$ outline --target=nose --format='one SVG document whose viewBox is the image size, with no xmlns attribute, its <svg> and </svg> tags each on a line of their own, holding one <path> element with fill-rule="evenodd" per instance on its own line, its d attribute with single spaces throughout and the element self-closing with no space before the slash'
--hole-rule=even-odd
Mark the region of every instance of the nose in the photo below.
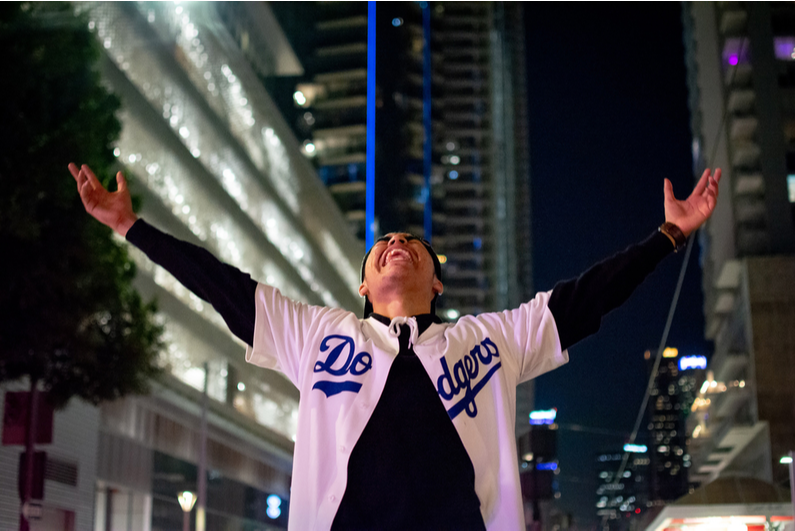
<svg viewBox="0 0 795 531">
<path fill-rule="evenodd" d="M 396 243 L 406 244 L 407 241 L 405 235 L 401 234 L 394 234 L 390 239 L 388 243 L 388 247 Z"/>
</svg>

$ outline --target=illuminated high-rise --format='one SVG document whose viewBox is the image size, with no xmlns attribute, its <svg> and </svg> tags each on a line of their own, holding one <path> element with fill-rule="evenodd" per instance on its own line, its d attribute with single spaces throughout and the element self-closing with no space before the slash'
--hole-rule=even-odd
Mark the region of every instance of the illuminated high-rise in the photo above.
<svg viewBox="0 0 795 531">
<path fill-rule="evenodd" d="M 707 165 L 722 168 L 724 177 L 716 210 L 700 235 L 701 239 L 706 337 L 716 344 L 708 366 L 712 376 L 703 387 L 688 423 L 689 451 L 692 457 L 691 481 L 701 485 L 725 474 L 743 474 L 779 484 L 787 481 L 787 468 L 779 464 L 779 458 L 795 446 L 795 341 L 792 330 L 795 319 L 795 6 L 788 3 L 719 3 L 682 4 L 692 123 L 694 168 L 696 175 Z"/>
<path fill-rule="evenodd" d="M 131 190 L 142 198 L 142 217 L 175 236 L 208 248 L 223 260 L 280 289 L 286 295 L 302 302 L 359 310 L 358 267 L 363 251 L 290 130 L 259 78 L 268 75 L 295 75 L 303 70 L 266 3 L 110 3 L 75 3 L 101 45 L 103 81 L 121 98 L 121 135 L 115 147 L 119 168 L 130 176 Z M 138 265 L 137 287 L 146 298 L 157 297 L 167 346 L 161 354 L 164 376 L 152 384 L 152 395 L 129 397 L 96 407 L 76 400 L 55 416 L 54 443 L 41 448 L 53 459 L 46 475 L 41 529 L 64 529 L 64 522 L 71 521 L 72 529 L 178 529 L 184 517 L 176 499 L 178 491 L 197 489 L 202 391 L 206 377 L 209 400 L 207 419 L 207 529 L 285 529 L 289 510 L 291 464 L 299 397 L 296 389 L 282 374 L 246 365 L 243 346 L 209 305 L 184 289 L 172 276 L 133 248 L 129 252 Z M 19 521 L 16 481 L 18 447 L 0 447 L 0 529 L 14 529 Z"/>
<path fill-rule="evenodd" d="M 695 396 L 697 382 L 707 360 L 702 356 L 683 356 L 674 348 L 666 348 L 652 385 L 648 405 L 647 420 L 649 455 L 651 463 L 649 469 L 649 499 L 652 504 L 660 504 L 675 500 L 688 492 L 688 472 L 691 465 L 691 458 L 687 451 L 687 439 L 685 423 Z M 651 370 L 654 361 L 650 351 L 646 351 L 645 356 Z"/>
</svg>

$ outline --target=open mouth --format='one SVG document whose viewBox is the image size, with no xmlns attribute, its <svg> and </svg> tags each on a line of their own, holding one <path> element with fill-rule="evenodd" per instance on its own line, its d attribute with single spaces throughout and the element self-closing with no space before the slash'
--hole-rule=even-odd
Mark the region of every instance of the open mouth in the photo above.
<svg viewBox="0 0 795 531">
<path fill-rule="evenodd" d="M 398 248 L 387 251 L 383 260 L 383 266 L 393 262 L 411 262 L 412 258 L 409 252 L 403 249 Z"/>
</svg>

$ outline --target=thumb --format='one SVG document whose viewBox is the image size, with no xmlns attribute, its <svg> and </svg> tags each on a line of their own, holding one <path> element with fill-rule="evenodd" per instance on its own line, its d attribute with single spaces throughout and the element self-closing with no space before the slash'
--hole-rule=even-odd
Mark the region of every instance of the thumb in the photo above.
<svg viewBox="0 0 795 531">
<path fill-rule="evenodd" d="M 127 191 L 127 184 L 126 180 L 121 171 L 119 171 L 116 176 L 117 186 L 117 190 L 121 192 L 123 192 Z"/>
<path fill-rule="evenodd" d="M 672 185 L 669 179 L 664 178 L 664 198 L 666 202 L 671 201 L 675 201 L 675 198 L 673 194 L 673 190 Z"/>
</svg>

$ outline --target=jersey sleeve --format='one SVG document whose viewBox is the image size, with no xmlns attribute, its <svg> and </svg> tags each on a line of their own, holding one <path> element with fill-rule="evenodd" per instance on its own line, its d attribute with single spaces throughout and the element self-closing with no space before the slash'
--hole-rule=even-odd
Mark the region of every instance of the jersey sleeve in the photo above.
<svg viewBox="0 0 795 531">
<path fill-rule="evenodd" d="M 655 232 L 641 242 L 630 246 L 618 253 L 594 265 L 578 277 L 557 283 L 551 293 L 548 305 L 556 321 L 562 347 L 566 349 L 600 329 L 602 317 L 625 302 L 634 291 L 665 257 L 672 253 L 674 249 L 669 239 L 663 233 Z"/>
<path fill-rule="evenodd" d="M 142 219 L 138 219 L 127 232 L 126 239 L 146 254 L 148 258 L 168 271 L 184 286 L 203 300 L 210 303 L 221 315 L 231 332 L 250 346 L 253 340 L 255 315 L 254 294 L 257 284 L 249 275 L 228 264 L 221 261 L 205 249 L 173 237 L 148 224 Z"/>
<path fill-rule="evenodd" d="M 505 348 L 500 350 L 501 362 L 516 378 L 516 384 L 529 380 L 554 369 L 568 362 L 568 353 L 561 346 L 555 319 L 548 307 L 551 292 L 540 292 L 531 300 L 522 304 L 516 309 L 499 312 L 481 314 L 475 318 L 485 329 L 492 339 L 498 337 Z"/>
<path fill-rule="evenodd" d="M 260 283 L 257 287 L 254 298 L 256 314 L 253 338 L 253 342 L 246 350 L 246 361 L 258 366 L 283 372 L 300 390 L 300 366 L 308 340 L 315 335 L 318 329 L 322 327 L 326 316 L 333 312 L 344 312 L 343 310 L 333 309 L 301 303 L 284 296 L 279 290 L 271 286 Z"/>
</svg>

